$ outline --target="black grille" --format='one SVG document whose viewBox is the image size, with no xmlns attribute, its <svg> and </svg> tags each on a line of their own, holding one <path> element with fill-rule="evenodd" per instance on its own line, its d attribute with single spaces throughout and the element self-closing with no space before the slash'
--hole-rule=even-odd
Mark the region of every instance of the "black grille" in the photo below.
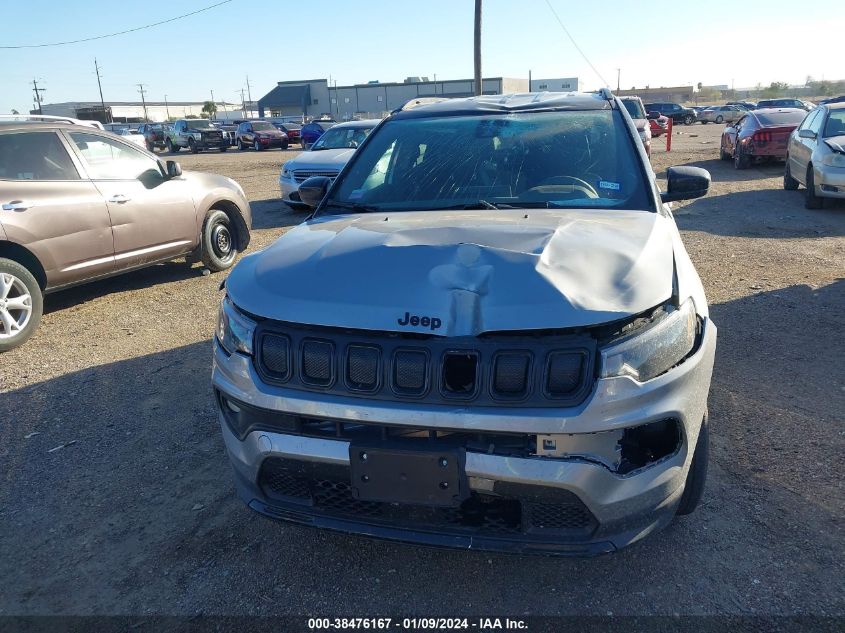
<svg viewBox="0 0 845 633">
<path fill-rule="evenodd" d="M 308 340 L 302 344 L 302 375 L 303 381 L 309 384 L 319 386 L 327 386 L 332 383 L 333 375 L 333 369 L 334 351 L 332 343 L 325 341 Z"/>
<path fill-rule="evenodd" d="M 390 401 L 414 399 L 427 404 L 444 404 L 460 399 L 478 407 L 521 406 L 560 407 L 579 405 L 589 395 L 595 379 L 596 340 L 588 334 L 567 334 L 485 335 L 477 337 L 452 337 L 384 332 L 380 333 L 300 326 L 264 321 L 257 328 L 256 370 L 265 382 L 302 390 L 318 390 L 335 394 Z"/>
<path fill-rule="evenodd" d="M 549 354 L 547 380 L 547 391 L 550 396 L 556 398 L 568 397 L 580 386 L 582 369 L 584 359 L 582 355 L 577 353 L 564 353 L 559 352 Z"/>
<path fill-rule="evenodd" d="M 262 339 L 261 346 L 264 366 L 274 374 L 282 378 L 287 378 L 290 371 L 290 340 L 285 336 L 274 334 L 266 334 Z"/>
<path fill-rule="evenodd" d="M 380 351 L 376 348 L 357 345 L 350 345 L 347 352 L 347 365 L 346 374 L 348 386 L 352 389 L 362 391 L 372 391 L 378 388 L 380 368 Z"/>
<path fill-rule="evenodd" d="M 327 467 L 329 471 L 318 474 L 313 465 L 279 458 L 268 458 L 262 465 L 259 475 L 259 486 L 269 498 L 278 502 L 312 507 L 311 512 L 343 518 L 418 528 L 437 528 L 447 531 L 505 536 L 526 533 L 564 533 L 576 539 L 589 537 L 599 524 L 577 496 L 565 491 L 552 491 L 558 498 L 558 502 L 537 502 L 529 497 L 521 499 L 512 484 L 503 488 L 508 494 L 488 494 L 475 492 L 457 508 L 444 508 L 358 500 L 353 497 L 348 479 L 349 468 L 340 466 Z M 530 487 L 521 487 L 527 492 Z"/>
<path fill-rule="evenodd" d="M 494 363 L 493 378 L 493 389 L 496 394 L 514 397 L 526 395 L 528 386 L 527 382 L 530 363 L 530 356 L 525 353 L 518 353 L 504 352 L 497 355 Z"/>
<path fill-rule="evenodd" d="M 428 355 L 423 351 L 398 350 L 394 357 L 394 370 L 393 374 L 394 382 L 397 391 L 410 395 L 420 395 L 425 391 L 428 360 Z"/>
</svg>

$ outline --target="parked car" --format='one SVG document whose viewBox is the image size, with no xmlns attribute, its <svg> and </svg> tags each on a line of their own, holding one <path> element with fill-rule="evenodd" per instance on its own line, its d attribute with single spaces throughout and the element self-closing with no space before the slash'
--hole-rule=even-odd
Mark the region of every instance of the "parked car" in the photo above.
<svg viewBox="0 0 845 633">
<path fill-rule="evenodd" d="M 166 129 L 166 148 L 168 152 L 177 152 L 181 149 L 188 148 L 193 154 L 203 150 L 216 149 L 222 152 L 226 152 L 229 146 L 221 130 L 214 126 L 209 120 L 201 119 L 180 119 Z"/>
<path fill-rule="evenodd" d="M 214 344 L 213 391 L 224 443 L 233 466 L 238 493 L 250 508 L 274 518 L 345 532 L 451 547 L 584 555 L 615 551 L 667 525 L 675 515 L 693 512 L 705 486 L 709 437 L 706 408 L 717 337 L 703 290 L 666 203 L 705 195 L 711 179 L 705 170 L 689 166 L 667 169 L 667 189 L 663 193 L 618 99 L 605 89 L 599 93 L 545 93 L 486 96 L 422 104 L 394 112 L 370 134 L 332 185 L 329 177 L 309 178 L 299 191 L 314 216 L 260 252 L 243 258 L 227 278 Z"/>
<path fill-rule="evenodd" d="M 310 149 L 311 145 L 327 130 L 337 124 L 337 121 L 326 119 L 316 119 L 300 127 L 300 142 L 303 149 Z"/>
<path fill-rule="evenodd" d="M 698 117 L 702 124 L 706 124 L 712 122 L 719 124 L 726 122 L 733 122 L 737 120 L 748 111 L 744 109 L 733 105 L 726 105 L 722 106 L 713 106 L 699 113 Z"/>
<path fill-rule="evenodd" d="M 819 106 L 807 116 L 790 136 L 784 176 L 784 189 L 795 190 L 802 184 L 806 189 L 805 206 L 810 209 L 822 208 L 824 198 L 845 198 L 845 102 L 837 102 Z"/>
<path fill-rule="evenodd" d="M 105 130 L 122 137 L 138 146 L 146 148 L 146 143 L 144 138 L 137 129 L 132 128 L 130 124 L 108 123 L 104 125 Z"/>
<path fill-rule="evenodd" d="M 309 149 L 283 164 L 279 179 L 280 191 L 282 200 L 294 208 L 302 208 L 298 190 L 301 183 L 312 176 L 323 176 L 334 178 L 348 161 L 359 145 L 381 120 L 369 120 L 348 122 L 335 125 L 322 135 Z"/>
<path fill-rule="evenodd" d="M 728 101 L 725 105 L 732 105 L 740 107 L 746 110 L 752 110 L 756 109 L 757 105 L 755 103 L 747 101 Z"/>
<path fill-rule="evenodd" d="M 39 325 L 44 293 L 183 256 L 203 262 L 212 272 L 231 268 L 237 253 L 250 243 L 251 210 L 242 188 L 229 178 L 211 174 L 183 172 L 175 161 L 162 162 L 154 155 L 118 136 L 92 128 L 58 123 L 7 123 L 0 125 L 0 318 L 0 352 L 22 345 Z"/>
<path fill-rule="evenodd" d="M 104 130 L 104 126 L 101 122 L 94 120 L 83 120 L 69 117 L 65 117 L 50 115 L 41 115 L 19 114 L 0 114 L 0 123 L 17 122 L 25 123 L 40 122 L 68 123 L 97 128 L 95 129 Z"/>
<path fill-rule="evenodd" d="M 283 150 L 288 148 L 289 142 L 287 134 L 281 131 L 271 123 L 267 121 L 257 120 L 259 121 L 246 121 L 239 124 L 236 134 L 236 142 L 239 150 L 243 151 L 249 147 L 257 151 L 277 147 Z"/>
<path fill-rule="evenodd" d="M 237 144 L 237 134 L 238 124 L 233 124 L 218 122 L 213 124 L 223 133 L 224 139 L 230 148 Z"/>
<path fill-rule="evenodd" d="M 770 99 L 760 100 L 757 105 L 757 109 L 770 108 L 798 108 L 808 112 L 813 109 L 815 105 L 799 99 L 793 98 L 779 98 L 777 99 Z"/>
<path fill-rule="evenodd" d="M 648 118 L 650 126 L 650 129 L 653 139 L 667 133 L 668 128 L 669 118 L 655 111 L 653 111 L 648 113 Z"/>
<path fill-rule="evenodd" d="M 845 95 L 834 97 L 825 99 L 819 102 L 819 105 L 826 105 L 834 103 L 840 103 L 845 102 Z"/>
<path fill-rule="evenodd" d="M 794 108 L 761 108 L 745 114 L 736 122 L 727 126 L 722 133 L 720 147 L 720 159 L 725 160 L 733 160 L 735 169 L 745 169 L 761 158 L 769 160 L 784 160 L 787 152 L 787 143 L 790 135 L 803 119 L 807 112 Z"/>
<path fill-rule="evenodd" d="M 691 125 L 696 121 L 697 117 L 696 111 L 691 108 L 685 107 L 675 103 L 653 103 L 644 105 L 647 111 L 656 111 L 672 119 L 674 123 L 682 123 L 686 125 Z"/>
<path fill-rule="evenodd" d="M 145 123 L 138 126 L 138 132 L 144 136 L 146 148 L 152 152 L 157 148 L 165 149 L 166 145 L 166 123 Z"/>
<path fill-rule="evenodd" d="M 278 122 L 272 122 L 276 127 L 287 135 L 290 143 L 293 144 L 300 143 L 300 136 L 302 125 L 296 123 Z"/>
<path fill-rule="evenodd" d="M 619 98 L 631 117 L 633 121 L 648 156 L 650 156 L 651 144 L 651 140 L 652 136 L 647 113 L 646 112 L 641 98 L 636 96 L 624 96 Z"/>
</svg>

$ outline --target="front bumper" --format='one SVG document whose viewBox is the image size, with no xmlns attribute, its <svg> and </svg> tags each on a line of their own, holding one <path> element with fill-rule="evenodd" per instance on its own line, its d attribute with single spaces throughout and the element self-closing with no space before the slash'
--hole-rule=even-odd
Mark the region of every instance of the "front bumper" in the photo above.
<svg viewBox="0 0 845 633">
<path fill-rule="evenodd" d="M 280 196 L 284 202 L 295 205 L 301 205 L 302 203 L 298 193 L 299 185 L 293 178 L 286 178 L 279 176 Z"/>
<path fill-rule="evenodd" d="M 822 164 L 814 166 L 818 173 L 814 180 L 818 183 L 816 194 L 820 196 L 835 198 L 845 198 L 845 168 L 831 166 Z"/>
<path fill-rule="evenodd" d="M 513 457 L 466 450 L 465 469 L 469 488 L 478 499 L 514 498 L 525 506 L 540 499 L 549 504 L 582 504 L 591 519 L 579 530 L 536 529 L 534 524 L 508 531 L 487 531 L 394 520 L 375 513 L 324 511 L 310 500 L 273 497 L 262 484 L 262 468 L 271 463 L 282 464 L 321 481 L 342 481 L 350 469 L 349 441 L 268 431 L 250 431 L 242 441 L 232 432 L 222 412 L 218 411 L 226 449 L 234 469 L 238 495 L 252 508 L 271 517 L 335 530 L 365 534 L 400 541 L 474 549 L 537 552 L 568 555 L 586 555 L 611 552 L 636 541 L 670 523 L 680 499 L 706 407 L 716 345 L 716 327 L 706 319 L 701 345 L 694 355 L 664 375 L 642 384 L 627 378 L 599 379 L 589 400 L 575 409 L 516 409 L 500 410 L 460 409 L 366 400 L 295 391 L 262 384 L 249 357 L 233 354 L 230 358 L 215 342 L 213 382 L 216 391 L 235 400 L 266 411 L 321 418 L 430 428 L 556 434 L 586 434 L 623 429 L 670 418 L 679 421 L 682 439 L 676 452 L 646 467 L 623 476 L 600 464 L 577 458 Z"/>
</svg>

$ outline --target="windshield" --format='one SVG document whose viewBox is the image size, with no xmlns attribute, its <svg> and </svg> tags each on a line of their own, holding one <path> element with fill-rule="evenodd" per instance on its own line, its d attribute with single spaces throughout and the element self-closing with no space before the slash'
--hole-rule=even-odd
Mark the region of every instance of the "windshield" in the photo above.
<svg viewBox="0 0 845 633">
<path fill-rule="evenodd" d="M 213 126 L 209 120 L 204 120 L 201 119 L 197 120 L 186 120 L 186 122 L 188 129 L 193 130 L 201 131 L 202 130 L 213 130 L 218 129 Z"/>
<path fill-rule="evenodd" d="M 830 114 L 823 131 L 823 137 L 828 138 L 845 135 L 845 110 L 838 109 L 830 112 Z"/>
<path fill-rule="evenodd" d="M 258 122 L 253 122 L 252 127 L 254 131 L 275 131 L 277 128 L 269 122 L 260 121 Z"/>
<path fill-rule="evenodd" d="M 642 109 L 639 101 L 629 100 L 626 99 L 622 101 L 625 107 L 632 119 L 646 119 L 646 114 Z"/>
<path fill-rule="evenodd" d="M 398 119 L 386 122 L 359 152 L 324 204 L 325 213 L 337 213 L 339 208 L 353 211 L 462 209 L 467 208 L 510 208 L 615 208 L 655 210 L 634 144 L 618 110 L 595 110 Z"/>
<path fill-rule="evenodd" d="M 346 127 L 344 128 L 333 128 L 326 131 L 317 141 L 312 147 L 312 151 L 316 151 L 333 149 L 352 148 L 358 147 L 372 130 L 373 128 L 369 127 L 365 128 L 357 127 Z"/>
<path fill-rule="evenodd" d="M 757 113 L 757 117 L 761 124 L 765 126 L 778 125 L 799 125 L 806 115 L 806 112 L 799 110 L 798 111 L 762 113 Z"/>
</svg>

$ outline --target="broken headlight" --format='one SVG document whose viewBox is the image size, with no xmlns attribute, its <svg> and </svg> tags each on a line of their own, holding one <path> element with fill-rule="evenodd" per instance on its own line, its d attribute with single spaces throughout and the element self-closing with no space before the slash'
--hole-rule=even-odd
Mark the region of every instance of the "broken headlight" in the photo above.
<svg viewBox="0 0 845 633">
<path fill-rule="evenodd" d="M 664 373 L 679 363 L 690 354 L 695 344 L 697 329 L 697 320 L 695 306 L 691 298 L 679 307 L 668 305 L 663 307 L 660 313 L 651 322 L 618 340 L 611 343 L 600 350 L 602 363 L 601 370 L 601 378 L 629 376 L 640 382 L 644 382 Z"/>
<path fill-rule="evenodd" d="M 216 333 L 217 339 L 220 344 L 229 355 L 236 351 L 251 355 L 253 351 L 253 336 L 256 323 L 237 310 L 227 294 L 221 303 Z"/>
</svg>

